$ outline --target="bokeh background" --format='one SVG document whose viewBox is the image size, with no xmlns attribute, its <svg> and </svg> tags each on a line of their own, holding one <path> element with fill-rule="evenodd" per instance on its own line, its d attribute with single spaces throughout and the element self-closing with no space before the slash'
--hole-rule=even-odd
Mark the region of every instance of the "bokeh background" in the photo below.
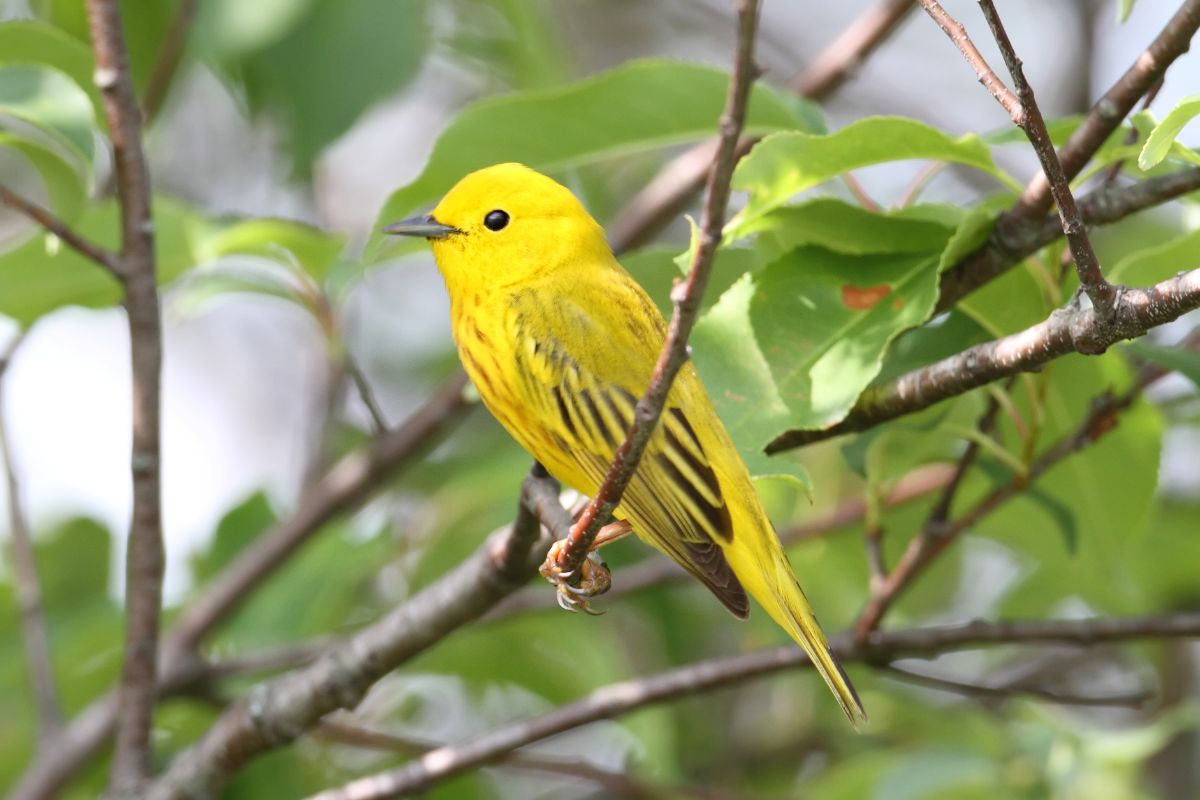
<svg viewBox="0 0 1200 800">
<path fill-rule="evenodd" d="M 431 258 L 423 248 L 364 268 L 355 261 L 389 193 L 418 175 L 441 129 L 465 105 L 494 95 L 561 86 L 639 57 L 672 57 L 726 67 L 731 57 L 732 12 L 724 0 L 205 0 L 191 29 L 183 63 L 147 138 L 155 191 L 206 214 L 298 219 L 347 237 L 335 343 L 303 308 L 259 292 L 213 292 L 183 278 L 165 289 L 164 508 L 168 553 L 166 596 L 173 608 L 262 528 L 294 507 L 314 469 L 370 436 L 370 415 L 336 368 L 343 349 L 361 370 L 390 424 L 404 419 L 455 367 L 445 296 Z M 1020 699 L 965 698 L 855 671 L 881 733 L 854 737 L 810 677 L 786 676 L 586 728 L 536 748 L 613 769 L 631 768 L 663 783 L 710 785 L 716 796 L 791 796 L 795 785 L 828 798 L 1195 796 L 1196 648 L 1183 643 L 1116 653 L 965 654 L 940 660 L 931 671 L 1004 683 L 1068 674 L 1071 688 L 1103 694 L 1149 685 L 1163 691 L 1151 709 L 1075 709 Z M 109 683 L 118 667 L 122 552 L 130 507 L 127 333 L 118 309 L 64 307 L 36 319 L 3 379 L 3 414 L 23 498 L 38 544 L 57 671 L 67 707 L 75 710 Z M 544 709 L 597 685 L 703 657 L 780 642 L 780 634 L 761 619 L 740 626 L 695 588 L 670 587 L 623 599 L 598 620 L 541 610 L 457 636 L 372 691 L 359 719 L 425 740 L 450 741 Z M 510 519 L 528 458 L 478 409 L 443 443 L 357 513 L 330 526 L 257 596 L 212 645 L 218 654 L 351 629 L 375 617 L 468 553 L 486 533 Z M 1007 0 L 1001 8 L 1047 116 L 1080 113 L 1124 70 L 1174 9 L 1174 3 L 1142 0 L 1123 24 L 1111 2 Z M 915 13 L 822 107 L 832 130 L 867 115 L 908 115 L 954 134 L 1004 129 L 1009 121 L 934 24 Z M 995 523 L 995 538 L 974 538 L 900 610 L 904 623 L 955 621 L 1039 603 L 1012 603 L 1011 591 L 1034 567 L 1000 541 L 999 527 L 1032 524 L 1054 536 L 1053 525 L 1026 508 Z M 1174 377 L 1155 390 L 1169 409 L 1161 446 L 1142 452 L 1139 481 L 1156 482 L 1154 506 L 1131 512 L 1135 529 L 1200 534 L 1200 477 L 1194 386 Z M 227 790 L 230 797 L 295 797 L 397 758 L 316 738 L 257 762 Z M 766 2 L 759 51 L 768 83 L 785 85 L 869 3 Z M 0 786 L 17 775 L 34 745 L 9 572 L 0 573 Z M 806 544 L 796 563 L 820 566 L 809 591 L 830 629 L 844 626 L 861 605 L 866 580 L 859 535 Z M 497 767 L 450 783 L 432 797 L 606 797 L 582 780 Z M 564 175 L 603 223 L 655 172 L 670 150 L 638 155 Z M 805 456 L 818 490 L 813 506 L 782 490 L 768 496 L 780 523 L 823 514 L 860 486 L 832 444 Z M 1193 603 L 1200 546 L 1184 544 L 1171 556 L 1147 538 L 1143 579 L 1158 610 Z M 165 34 L 172 2 L 125 2 L 136 72 L 144 77 Z M 202 731 L 222 698 L 172 700 L 160 714 L 158 745 L 167 754 Z M 0 19 L 40 18 L 87 39 L 80 2 L 2 0 Z M 996 187 L 966 171 L 950 170 L 929 187 L 928 199 L 969 204 Z M 922 165 L 902 164 L 863 170 L 860 181 L 882 203 L 892 203 Z M 1200 83 L 1200 58 L 1187 54 L 1173 68 L 1152 109 L 1168 109 Z M 1177 209 L 1148 216 L 1121 234 L 1141 243 L 1192 223 Z M 2 178 L 39 196 L 36 177 L 12 158 L 0 160 Z M 1058 616 L 1085 614 L 1094 606 L 1067 592 L 1040 605 Z M 1028 177 L 1036 164 L 1025 147 L 997 152 L 1003 168 Z M 29 234 L 21 221 L 0 215 L 0 242 L 14 248 Z M 947 2 L 948 10 L 983 31 L 973 2 Z M 1173 558 L 1179 575 L 1153 589 L 1158 558 Z M 914 530 L 922 511 L 899 509 L 889 528 Z M 609 560 L 618 568 L 647 554 L 628 542 Z M 687 226 L 677 222 L 657 242 L 684 249 Z M 97 766 L 74 791 L 89 796 L 103 772 Z M 1100 245 L 1120 255 L 1129 242 L 1110 235 Z M 978 36 L 984 54 L 1001 63 L 986 36 Z"/>
</svg>

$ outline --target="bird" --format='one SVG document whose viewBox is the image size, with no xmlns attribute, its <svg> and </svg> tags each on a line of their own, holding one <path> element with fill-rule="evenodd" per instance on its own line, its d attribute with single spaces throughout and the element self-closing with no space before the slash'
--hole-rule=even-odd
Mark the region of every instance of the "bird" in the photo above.
<svg viewBox="0 0 1200 800">
<path fill-rule="evenodd" d="M 635 404 L 647 387 L 668 331 L 665 319 L 647 294 L 617 261 L 601 227 L 570 190 L 549 177 L 518 163 L 501 163 L 468 173 L 429 212 L 384 227 L 384 233 L 428 239 L 450 298 L 452 330 L 461 361 L 486 407 L 506 430 L 556 478 L 589 497 L 596 493 L 634 418 Z M 737 618 L 749 617 L 748 594 L 802 647 L 855 728 L 867 720 L 860 699 L 834 654 L 799 584 L 742 459 L 715 410 L 691 361 L 677 373 L 658 425 L 613 516 L 704 584 Z"/>
</svg>

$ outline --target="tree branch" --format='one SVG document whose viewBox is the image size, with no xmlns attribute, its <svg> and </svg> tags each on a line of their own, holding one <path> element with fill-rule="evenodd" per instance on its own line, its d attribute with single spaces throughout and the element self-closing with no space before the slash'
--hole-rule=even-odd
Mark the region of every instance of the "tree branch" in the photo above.
<svg viewBox="0 0 1200 800">
<path fill-rule="evenodd" d="M 1153 693 L 1145 689 L 1131 693 L 1108 695 L 1079 695 L 1064 693 L 1039 687 L 1016 684 L 999 686 L 992 686 L 946 678 L 912 671 L 890 664 L 886 668 L 888 674 L 906 682 L 969 697 L 1005 700 L 1020 696 L 1032 697 L 1053 704 L 1093 707 L 1141 707 L 1153 697 Z"/>
<path fill-rule="evenodd" d="M 582 565 L 601 527 L 610 519 L 637 467 L 643 453 L 656 428 L 675 377 L 688 358 L 687 341 L 700 311 L 700 304 L 722 233 L 737 149 L 743 127 L 751 86 L 760 72 L 752 59 L 759 12 L 758 0 L 739 0 L 736 55 L 725 107 L 719 122 L 719 142 L 709 175 L 699 234 L 699 240 L 687 278 L 672 290 L 674 310 L 667 335 L 648 388 L 636 405 L 634 417 L 624 441 L 618 449 L 602 484 L 580 517 L 554 559 L 559 572 L 578 580 Z"/>
<path fill-rule="evenodd" d="M 173 686 L 195 672 L 197 647 L 205 636 L 227 619 L 256 588 L 329 520 L 355 507 L 391 476 L 411 462 L 470 409 L 464 398 L 466 375 L 459 371 L 407 420 L 362 450 L 345 456 L 306 491 L 297 510 L 258 537 L 195 598 L 189 602 L 163 641 L 161 686 Z M 116 716 L 115 694 L 110 693 L 95 700 L 73 720 L 47 753 L 40 753 L 12 793 L 12 800 L 37 800 L 55 795 L 103 746 L 113 729 Z"/>
<path fill-rule="evenodd" d="M 627 203 L 608 226 L 612 247 L 617 252 L 626 251 L 641 244 L 670 221 L 677 218 L 690 197 L 702 187 L 714 157 L 717 141 L 711 140 L 696 145 L 669 162 L 638 194 Z M 808 67 L 791 81 L 792 88 L 805 98 L 816 101 L 822 100 L 842 85 L 862 63 L 895 29 L 915 5 L 915 0 L 881 0 L 856 19 L 817 56 Z M 739 143 L 737 158 L 744 156 L 759 139 L 749 138 Z"/>
<path fill-rule="evenodd" d="M 82 255 L 108 271 L 116 277 L 120 278 L 120 265 L 117 255 L 82 236 L 48 210 L 18 195 L 0 183 L 0 203 L 13 209 L 22 214 L 55 236 Z"/>
<path fill-rule="evenodd" d="M 1118 341 L 1140 337 L 1148 331 L 1200 306 L 1200 268 L 1144 288 L 1117 287 L 1110 320 L 1102 319 L 1095 309 L 1072 307 L 1055 310 L 1046 320 L 1022 331 L 974 347 L 866 390 L 843 420 L 823 430 L 795 430 L 784 433 L 768 445 L 767 453 L 775 453 L 848 433 L 865 430 L 892 419 L 915 412 L 1004 377 L 1034 370 L 1067 353 L 1099 354 Z"/>
<path fill-rule="evenodd" d="M 210 727 L 200 742 L 180 755 L 148 791 L 149 798 L 181 798 L 212 795 L 250 758 L 295 740 L 332 710 L 355 707 L 372 684 L 388 673 L 486 612 L 494 603 L 526 583 L 542 559 L 549 539 L 539 543 L 540 520 L 548 520 L 552 529 L 562 533 L 570 523 L 558 500 L 557 486 L 538 466 L 525 480 L 516 520 L 508 531 L 490 537 L 473 555 L 389 614 L 330 649 L 310 665 L 255 687 L 247 697 L 234 704 Z"/>
<path fill-rule="evenodd" d="M 63 722 L 42 598 L 42 593 L 31 532 L 25 512 L 23 499 L 8 436 L 8 426 L 4 404 L 5 378 L 9 365 L 23 338 L 19 335 L 0 359 L 0 464 L 4 473 L 8 503 L 9 535 L 14 580 L 20 611 L 25 654 L 37 712 L 38 752 L 45 752 L 61 728 Z"/>
<path fill-rule="evenodd" d="M 610 719 L 635 710 L 735 684 L 761 676 L 810 664 L 803 650 L 792 645 L 724 658 L 704 661 L 654 675 L 597 688 L 579 701 L 562 706 L 535 718 L 503 726 L 470 741 L 432 750 L 407 766 L 353 781 L 338 789 L 317 795 L 312 800 L 376 800 L 421 792 L 454 775 L 491 762 L 516 749 L 599 720 Z M 945 652 L 999 644 L 1066 644 L 1085 645 L 1150 638 L 1200 638 L 1200 613 L 1183 613 L 1158 617 L 992 622 L 975 621 L 961 625 L 873 632 L 865 643 L 855 644 L 846 634 L 834 638 L 831 648 L 842 662 L 858 661 L 882 666 L 900 658 L 936 655 Z"/>
<path fill-rule="evenodd" d="M 854 626 L 854 636 L 864 642 L 879 625 L 884 615 L 896 600 L 935 559 L 962 534 L 1005 503 L 1023 492 L 1048 470 L 1069 456 L 1096 443 L 1117 425 L 1117 414 L 1128 408 L 1140 394 L 1145 385 L 1139 381 L 1132 389 L 1119 397 L 1106 394 L 1094 400 L 1086 416 L 1076 430 L 1061 439 L 1030 464 L 1025 474 L 1014 474 L 1011 479 L 995 488 L 951 523 L 934 513 L 919 534 L 912 539 L 894 568 L 884 581 L 873 585 L 867 605 Z"/>
<path fill-rule="evenodd" d="M 1067 238 L 1081 285 L 1102 317 L 1107 317 L 1111 312 L 1115 289 L 1104 277 L 1065 174 L 1047 130 L 1042 114 L 1036 102 L 1034 91 L 1024 75 L 1022 62 L 1017 56 L 992 0 L 979 0 L 981 9 L 996 40 L 1020 98 L 1020 116 L 1013 118 L 1015 123 L 1024 130 L 1036 153 L 1049 183 L 1051 194 L 1057 206 L 1063 231 Z"/>
<path fill-rule="evenodd" d="M 95 81 L 101 95 L 113 150 L 114 170 L 121 211 L 122 241 L 117 272 L 123 284 L 129 331 L 133 390 L 131 471 L 133 487 L 133 505 L 126 556 L 126 627 L 123 665 L 119 690 L 117 735 L 110 785 L 117 792 L 133 791 L 150 775 L 152 760 L 150 734 L 157 682 L 157 660 L 164 553 L 162 535 L 160 466 L 160 384 L 162 356 L 162 334 L 156 271 L 150 180 L 142 146 L 141 117 L 130 73 L 119 4 L 116 0 L 87 0 L 87 15 L 95 59 Z"/>
<path fill-rule="evenodd" d="M 1128 70 L 1096 103 L 1057 155 L 1067 180 L 1074 178 L 1131 110 L 1140 98 L 1162 79 L 1168 67 L 1189 48 L 1191 39 L 1200 25 L 1200 0 L 1185 0 L 1173 17 Z M 1004 272 L 1029 253 L 1026 242 L 1032 236 L 1051 203 L 1050 185 L 1043 173 L 1039 173 L 1027 186 L 1021 198 L 999 218 L 991 236 L 982 247 L 966 256 L 942 275 L 938 312 L 947 310 L 963 297 Z M 1019 258 L 1009 258 L 1006 253 L 1024 253 Z"/>
</svg>

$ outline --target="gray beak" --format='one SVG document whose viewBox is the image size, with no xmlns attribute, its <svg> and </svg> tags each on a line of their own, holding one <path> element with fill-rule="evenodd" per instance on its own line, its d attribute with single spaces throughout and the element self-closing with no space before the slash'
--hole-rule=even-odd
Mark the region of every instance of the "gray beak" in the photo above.
<svg viewBox="0 0 1200 800">
<path fill-rule="evenodd" d="M 431 215 L 418 215 L 392 224 L 382 229 L 386 234 L 422 237 L 428 239 L 437 239 L 444 238 L 452 234 L 462 233 L 457 229 L 439 222 Z"/>
</svg>

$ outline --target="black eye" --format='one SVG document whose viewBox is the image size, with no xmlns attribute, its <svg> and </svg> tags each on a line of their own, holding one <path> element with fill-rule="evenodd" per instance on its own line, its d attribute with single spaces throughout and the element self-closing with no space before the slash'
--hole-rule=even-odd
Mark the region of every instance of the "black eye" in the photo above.
<svg viewBox="0 0 1200 800">
<path fill-rule="evenodd" d="M 509 214 L 502 210 L 497 209 L 489 212 L 485 217 L 484 222 L 485 227 L 492 231 L 499 231 L 506 227 L 510 220 Z"/>
</svg>

